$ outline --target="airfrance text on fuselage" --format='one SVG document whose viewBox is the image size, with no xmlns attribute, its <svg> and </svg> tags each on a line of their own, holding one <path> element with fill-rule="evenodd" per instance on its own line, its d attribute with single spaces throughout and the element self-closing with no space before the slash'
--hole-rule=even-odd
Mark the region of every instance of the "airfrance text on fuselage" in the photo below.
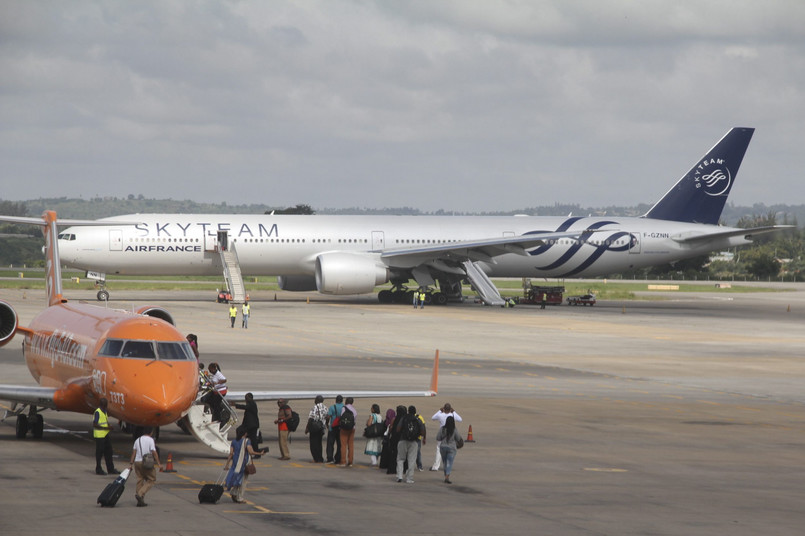
<svg viewBox="0 0 805 536">
<path fill-rule="evenodd" d="M 201 227 L 202 236 L 220 231 L 232 232 L 232 224 L 228 222 L 219 224 L 203 223 L 189 223 L 185 225 L 178 223 L 155 223 L 153 227 L 157 238 L 165 237 L 169 238 L 180 237 L 186 238 L 194 233 L 188 231 L 193 227 Z M 201 252 L 201 245 L 128 245 L 124 251 L 137 252 L 184 252 L 197 253 Z M 269 228 L 262 224 L 257 225 L 256 234 L 248 224 L 241 224 L 240 228 L 235 237 L 262 238 L 278 237 L 278 229 L 275 223 Z M 148 224 L 138 224 L 134 226 L 140 234 L 139 237 L 150 237 L 152 229 Z M 175 230 L 171 232 L 171 225 L 178 227 L 180 231 Z"/>
</svg>

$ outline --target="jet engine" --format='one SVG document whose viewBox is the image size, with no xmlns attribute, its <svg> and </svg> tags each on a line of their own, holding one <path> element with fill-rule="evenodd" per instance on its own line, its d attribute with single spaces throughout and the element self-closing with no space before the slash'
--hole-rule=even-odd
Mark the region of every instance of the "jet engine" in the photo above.
<svg viewBox="0 0 805 536">
<path fill-rule="evenodd" d="M 315 274 L 318 291 L 324 294 L 340 295 L 359 294 L 372 292 L 375 286 L 385 283 L 389 280 L 388 268 L 377 260 L 368 256 L 339 252 L 321 254 L 317 257 Z"/>
<path fill-rule="evenodd" d="M 136 313 L 141 315 L 148 316 L 161 319 L 175 326 L 175 322 L 171 314 L 166 310 L 160 307 L 152 306 L 146 306 L 137 310 Z"/>
<path fill-rule="evenodd" d="M 282 275 L 277 278 L 278 285 L 281 290 L 296 292 L 313 291 L 318 290 L 316 279 L 316 277 L 312 275 Z"/>
<path fill-rule="evenodd" d="M 9 342 L 13 337 L 16 331 L 18 323 L 18 318 L 14 309 L 8 304 L 6 302 L 0 301 L 0 346 L 3 346 Z"/>
</svg>

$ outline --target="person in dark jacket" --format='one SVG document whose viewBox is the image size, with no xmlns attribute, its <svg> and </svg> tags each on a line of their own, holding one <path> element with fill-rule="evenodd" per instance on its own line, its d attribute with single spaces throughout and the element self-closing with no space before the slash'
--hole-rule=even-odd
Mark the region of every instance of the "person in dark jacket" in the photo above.
<svg viewBox="0 0 805 536">
<path fill-rule="evenodd" d="M 253 449 L 256 451 L 258 450 L 258 434 L 260 425 L 259 421 L 257 405 L 253 398 L 253 394 L 250 392 L 245 395 L 245 404 L 235 404 L 235 407 L 244 411 L 243 417 L 241 425 L 245 430 Z"/>
</svg>

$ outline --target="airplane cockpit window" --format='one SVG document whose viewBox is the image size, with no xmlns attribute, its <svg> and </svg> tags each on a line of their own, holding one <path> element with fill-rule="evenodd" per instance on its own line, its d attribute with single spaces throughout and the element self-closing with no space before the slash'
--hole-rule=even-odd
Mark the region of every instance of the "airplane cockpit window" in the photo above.
<svg viewBox="0 0 805 536">
<path fill-rule="evenodd" d="M 62 233 L 58 235 L 58 239 L 63 240 L 73 241 L 76 240 L 76 235 L 71 233 Z"/>
<path fill-rule="evenodd" d="M 153 343 L 149 341 L 126 341 L 121 356 L 125 358 L 131 358 L 154 359 L 156 358 L 154 351 Z"/>
<path fill-rule="evenodd" d="M 99 350 L 99 355 L 103 356 L 114 357 L 118 357 L 123 346 L 123 340 L 107 339 L 104 343 L 100 351 Z"/>
<path fill-rule="evenodd" d="M 159 358 L 163 360 L 187 360 L 191 358 L 195 359 L 189 346 L 189 343 L 173 342 L 157 342 L 157 347 Z"/>
<path fill-rule="evenodd" d="M 102 346 L 98 354 L 99 356 L 147 359 L 153 359 L 168 360 L 194 360 L 195 356 L 192 351 L 188 342 L 171 342 L 131 340 L 107 339 Z"/>
</svg>

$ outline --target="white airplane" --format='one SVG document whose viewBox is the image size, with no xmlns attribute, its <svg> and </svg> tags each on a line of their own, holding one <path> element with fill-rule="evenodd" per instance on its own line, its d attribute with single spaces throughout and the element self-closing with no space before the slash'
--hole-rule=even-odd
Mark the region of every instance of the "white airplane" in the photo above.
<svg viewBox="0 0 805 536">
<path fill-rule="evenodd" d="M 640 217 L 438 216 L 375 216 L 152 214 L 128 215 L 104 219 L 108 226 L 70 227 L 59 235 L 62 260 L 71 267 L 87 270 L 103 283 L 106 274 L 135 275 L 222 275 L 230 254 L 244 276 L 277 276 L 280 288 L 291 291 L 318 291 L 324 294 L 339 295 L 370 293 L 380 284 L 392 282 L 392 289 L 379 292 L 381 303 L 406 299 L 406 285 L 412 278 L 438 305 L 461 297 L 461 283 L 468 278 L 486 303 L 503 303 L 488 277 L 568 278 L 601 276 L 661 264 L 750 243 L 754 235 L 784 228 L 780 226 L 746 229 L 718 226 L 719 218 L 755 129 L 733 128 L 695 164 L 646 214 Z M 102 287 L 97 299 L 108 299 L 108 292 Z"/>
</svg>

